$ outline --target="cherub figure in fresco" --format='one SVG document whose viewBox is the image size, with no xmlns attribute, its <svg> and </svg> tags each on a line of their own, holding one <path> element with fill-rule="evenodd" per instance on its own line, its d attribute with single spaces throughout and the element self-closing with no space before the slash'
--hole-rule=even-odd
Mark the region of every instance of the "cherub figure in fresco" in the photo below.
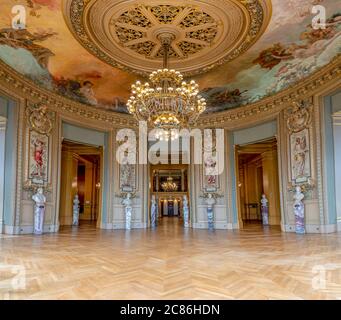
<svg viewBox="0 0 341 320">
<path fill-rule="evenodd" d="M 21 29 L 17 30 L 12 28 L 4 28 L 0 30 L 0 45 L 6 45 L 10 46 L 14 48 L 22 48 L 30 51 L 37 61 L 43 68 L 47 68 L 48 62 L 50 57 L 54 55 L 52 51 L 48 49 L 36 44 L 35 42 L 41 42 L 57 34 L 58 33 L 52 32 L 46 32 L 46 31 L 34 33 L 29 32 L 27 29 Z"/>
<path fill-rule="evenodd" d="M 212 99 L 213 99 L 215 104 L 225 104 L 230 103 L 232 104 L 241 102 L 242 96 L 247 90 L 241 92 L 239 89 L 229 90 L 227 89 L 222 92 L 215 93 L 212 95 Z"/>
<path fill-rule="evenodd" d="M 80 93 L 84 96 L 89 104 L 93 105 L 97 105 L 98 103 L 97 98 L 96 100 L 94 92 L 92 88 L 93 88 L 93 83 L 89 81 L 84 81 L 83 86 L 79 89 Z"/>
<path fill-rule="evenodd" d="M 60 2 L 59 4 L 59 1 L 61 0 L 26 0 L 27 7 L 30 9 L 30 14 L 31 16 L 40 17 L 39 12 L 42 8 L 42 7 L 46 7 L 50 10 L 53 11 L 58 10 Z"/>
<path fill-rule="evenodd" d="M 253 61 L 254 64 L 258 64 L 263 68 L 272 70 L 270 69 L 274 68 L 277 65 L 284 59 L 289 59 L 293 58 L 292 54 L 289 49 L 284 47 L 281 43 L 275 43 L 275 44 L 267 49 L 262 51 L 259 56 L 259 57 Z"/>
</svg>

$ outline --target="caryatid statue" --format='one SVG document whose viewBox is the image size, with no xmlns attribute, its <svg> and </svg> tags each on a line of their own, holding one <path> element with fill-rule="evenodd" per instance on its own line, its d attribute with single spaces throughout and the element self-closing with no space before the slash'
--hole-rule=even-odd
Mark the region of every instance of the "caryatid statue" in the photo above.
<svg viewBox="0 0 341 320">
<path fill-rule="evenodd" d="M 213 208 L 216 203 L 216 201 L 211 193 L 209 193 L 208 196 L 207 200 L 206 198 L 207 209 L 208 227 L 209 230 L 214 230 L 214 210 Z"/>
<path fill-rule="evenodd" d="M 126 197 L 122 202 L 123 206 L 124 204 L 125 210 L 126 228 L 126 230 L 131 230 L 132 214 L 132 210 L 133 210 L 132 206 L 131 193 L 127 193 Z"/>
<path fill-rule="evenodd" d="M 39 235 L 43 234 L 44 219 L 46 203 L 46 197 L 45 197 L 43 188 L 38 188 L 37 193 L 32 196 L 32 200 L 35 202 L 34 211 L 34 234 Z"/>
<path fill-rule="evenodd" d="M 304 195 L 300 186 L 296 186 L 294 196 L 294 207 L 295 219 L 296 233 L 299 234 L 304 234 L 306 233 L 305 228 L 305 209 L 303 201 L 304 197 Z"/>
<path fill-rule="evenodd" d="M 268 199 L 267 199 L 265 194 L 262 195 L 261 203 L 261 207 L 262 219 L 263 225 L 269 225 L 269 210 Z"/>
</svg>

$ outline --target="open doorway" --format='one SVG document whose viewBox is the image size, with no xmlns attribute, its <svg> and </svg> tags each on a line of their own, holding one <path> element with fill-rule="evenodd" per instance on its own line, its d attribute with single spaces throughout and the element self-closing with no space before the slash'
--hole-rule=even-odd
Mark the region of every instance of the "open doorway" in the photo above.
<svg viewBox="0 0 341 320">
<path fill-rule="evenodd" d="M 66 226 L 71 226 L 73 222 L 73 200 L 77 194 L 79 198 L 79 225 L 96 226 L 97 222 L 101 214 L 101 183 L 102 151 L 102 147 L 89 146 L 64 140 L 62 146 L 61 171 L 61 181 L 60 204 L 59 222 L 61 227 Z"/>
<path fill-rule="evenodd" d="M 277 154 L 277 140 L 274 138 L 269 140 L 251 144 L 236 146 L 236 160 L 238 172 L 237 178 L 238 194 L 238 207 L 239 223 L 242 229 L 249 228 L 255 226 L 262 226 L 261 201 L 262 196 L 264 193 L 269 202 L 269 224 L 272 226 L 280 226 L 281 222 L 280 200 L 279 187 L 278 159 Z"/>
<path fill-rule="evenodd" d="M 189 201 L 188 169 L 188 165 L 156 165 L 151 167 L 151 196 L 155 196 L 158 207 L 158 223 L 163 225 L 168 224 L 183 224 L 183 199 L 185 195 Z"/>
</svg>

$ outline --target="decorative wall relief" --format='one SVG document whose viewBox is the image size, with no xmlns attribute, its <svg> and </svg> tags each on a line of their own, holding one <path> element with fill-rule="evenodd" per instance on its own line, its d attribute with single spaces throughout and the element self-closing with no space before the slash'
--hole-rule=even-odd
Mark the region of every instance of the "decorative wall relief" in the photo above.
<svg viewBox="0 0 341 320">
<path fill-rule="evenodd" d="M 120 192 L 127 193 L 134 193 L 137 189 L 138 170 L 137 169 L 137 158 L 136 147 L 134 142 L 139 143 L 135 140 L 131 141 L 131 145 L 129 144 L 129 140 L 120 141 L 119 148 L 124 144 L 125 150 L 121 150 L 122 153 L 119 166 L 119 184 Z"/>
<path fill-rule="evenodd" d="M 310 143 L 309 132 L 308 128 L 296 133 L 291 134 L 290 138 L 291 156 L 291 170 L 292 180 L 298 183 L 302 183 L 307 182 L 311 175 Z"/>
<path fill-rule="evenodd" d="M 205 192 L 215 192 L 219 189 L 220 185 L 219 177 L 216 173 L 218 170 L 218 164 L 215 156 L 216 152 L 216 137 L 215 132 L 216 132 L 213 128 L 212 131 L 205 131 L 204 135 L 203 160 L 203 166 L 202 181 L 203 179 L 202 187 Z"/>
<path fill-rule="evenodd" d="M 312 175 L 311 164 L 310 130 L 311 120 L 311 112 L 312 104 L 308 99 L 307 101 L 295 102 L 293 103 L 293 107 L 287 111 L 287 127 L 289 131 L 289 140 L 290 162 L 290 170 L 291 180 L 293 184 L 301 184 L 306 183 L 310 180 Z"/>
<path fill-rule="evenodd" d="M 39 104 L 37 105 L 28 103 L 26 110 L 27 127 L 26 132 L 26 159 L 25 163 L 26 167 L 25 174 L 25 188 L 35 190 L 40 187 L 48 189 L 50 183 L 49 178 L 51 155 L 50 144 L 50 135 L 52 131 L 55 118 L 55 113 L 48 110 L 46 106 Z"/>
</svg>

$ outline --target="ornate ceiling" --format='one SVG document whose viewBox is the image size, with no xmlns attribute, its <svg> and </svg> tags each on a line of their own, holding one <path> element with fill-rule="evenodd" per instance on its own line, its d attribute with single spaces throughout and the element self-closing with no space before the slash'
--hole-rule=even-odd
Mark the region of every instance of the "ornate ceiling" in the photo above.
<svg viewBox="0 0 341 320">
<path fill-rule="evenodd" d="M 114 67 L 146 76 L 162 66 L 163 49 L 158 38 L 161 34 L 166 32 L 174 37 L 170 54 L 171 58 L 171 67 L 183 73 L 188 76 L 196 74 L 204 73 L 237 57 L 248 49 L 264 31 L 270 19 L 271 5 L 268 0 L 246 1 L 218 0 L 214 1 L 204 0 L 181 1 L 177 0 L 169 1 L 152 0 L 128 1 L 89 1 L 84 3 L 83 0 L 64 0 L 64 15 L 71 30 L 78 41 L 92 54 Z"/>
<path fill-rule="evenodd" d="M 158 34 L 165 31 L 173 35 L 171 66 L 192 77 L 199 83 L 203 94 L 208 101 L 208 113 L 236 108 L 259 101 L 289 88 L 314 74 L 330 63 L 341 51 L 341 19 L 340 2 L 333 0 L 198 0 L 194 1 L 162 0 L 119 1 L 112 0 L 0 0 L 0 60 L 39 86 L 76 101 L 103 109 L 124 112 L 131 83 L 151 71 L 161 67 L 163 53 L 157 40 Z M 24 4 L 27 13 L 26 30 L 12 29 L 13 5 Z M 317 4 L 325 6 L 327 14 L 326 29 L 314 30 L 311 25 L 313 17 L 312 6 Z"/>
</svg>

